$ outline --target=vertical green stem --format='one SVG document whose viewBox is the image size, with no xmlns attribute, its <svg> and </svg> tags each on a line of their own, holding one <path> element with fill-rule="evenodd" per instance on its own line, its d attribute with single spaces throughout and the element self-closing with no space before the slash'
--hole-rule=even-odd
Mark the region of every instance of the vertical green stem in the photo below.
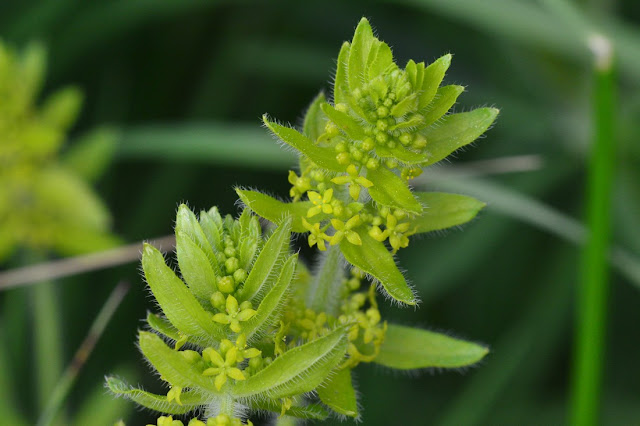
<svg viewBox="0 0 640 426">
<path fill-rule="evenodd" d="M 594 425 L 598 423 L 604 353 L 604 342 L 607 312 L 608 276 L 607 256 L 610 237 L 610 197 L 615 154 L 614 127 L 614 103 L 615 79 L 613 70 L 611 46 L 607 40 L 600 36 L 592 36 L 590 45 L 595 55 L 593 141 L 586 192 L 586 214 L 589 233 L 587 242 L 582 253 L 581 285 L 578 292 L 577 316 L 572 388 L 571 425 Z"/>
</svg>

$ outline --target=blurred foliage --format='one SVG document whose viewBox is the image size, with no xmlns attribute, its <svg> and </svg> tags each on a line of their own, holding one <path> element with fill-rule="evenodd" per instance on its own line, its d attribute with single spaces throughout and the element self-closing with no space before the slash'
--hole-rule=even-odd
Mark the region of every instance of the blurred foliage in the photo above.
<svg viewBox="0 0 640 426">
<path fill-rule="evenodd" d="M 170 230 L 178 202 L 185 201 L 198 209 L 218 205 L 223 213 L 236 213 L 234 185 L 265 188 L 285 198 L 289 187 L 281 175 L 296 158 L 276 146 L 258 120 L 265 111 L 294 123 L 320 88 L 327 88 L 326 72 L 335 69 L 335 48 L 348 38 L 361 15 L 369 17 L 402 63 L 411 56 L 430 61 L 450 51 L 455 57 L 444 83 L 466 82 L 471 89 L 454 109 L 462 112 L 484 102 L 501 108 L 501 117 L 488 137 L 471 150 L 458 153 L 453 165 L 513 155 L 536 154 L 543 160 L 539 170 L 482 177 L 504 189 L 494 210 L 491 197 L 469 192 L 489 203 L 484 213 L 463 231 L 423 238 L 398 255 L 424 301 L 417 313 L 385 307 L 408 325 L 427 325 L 438 330 L 456 330 L 464 337 L 490 343 L 494 350 L 483 365 L 466 373 L 392 377 L 383 370 L 365 366 L 358 375 L 365 424 L 561 424 L 566 421 L 572 333 L 573 292 L 578 280 L 577 249 L 539 225 L 548 218 L 531 209 L 526 224 L 509 212 L 523 211 L 518 194 L 534 198 L 574 219 L 582 220 L 585 159 L 590 139 L 591 60 L 584 36 L 597 30 L 612 38 L 619 60 L 618 150 L 613 213 L 615 243 L 631 256 L 631 269 L 640 253 L 640 126 L 640 90 L 640 4 L 632 0 L 592 0 L 572 3 L 560 0 L 472 0 L 334 1 L 215 2 L 202 0 L 16 1 L 0 2 L 0 37 L 19 49 L 35 39 L 47 47 L 51 61 L 43 94 L 73 82 L 85 92 L 85 108 L 72 131 L 70 150 L 79 143 L 77 136 L 98 125 L 112 124 L 121 129 L 116 161 L 96 183 L 113 216 L 114 229 L 126 241 L 154 238 Z M 123 364 L 135 372 L 145 369 L 132 342 L 146 310 L 152 308 L 135 264 L 60 280 L 57 284 L 65 360 L 69 359 L 114 283 L 121 278 L 136 283 L 81 373 L 69 401 L 69 414 L 79 414 L 81 397 L 92 392 L 105 374 Z M 640 345 L 634 334 L 640 296 L 629 275 L 613 275 L 607 340 L 603 424 L 634 424 L 640 416 L 637 403 Z M 32 386 L 5 386 L 7 376 L 37 381 L 28 355 L 33 348 L 23 291 L 13 290 L 0 294 L 4 347 L 0 394 L 11 396 L 19 413 L 37 412 Z M 111 398 L 98 391 L 90 400 L 106 414 Z M 439 180 L 425 177 L 424 186 L 431 190 L 452 190 Z M 154 415 L 138 411 L 127 422 L 140 425 Z M 159 382 L 150 379 L 140 383 L 151 390 L 160 390 Z"/>
</svg>

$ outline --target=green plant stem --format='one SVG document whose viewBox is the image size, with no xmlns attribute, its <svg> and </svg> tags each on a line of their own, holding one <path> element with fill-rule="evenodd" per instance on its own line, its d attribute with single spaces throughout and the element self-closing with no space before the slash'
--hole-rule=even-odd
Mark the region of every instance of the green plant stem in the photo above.
<svg viewBox="0 0 640 426">
<path fill-rule="evenodd" d="M 610 221 L 611 187 L 615 154 L 614 131 L 614 101 L 615 81 L 607 39 L 601 38 L 592 40 L 596 60 L 594 83 L 594 136 L 587 184 L 586 213 L 588 230 L 587 243 L 583 249 L 581 271 L 581 285 L 578 289 L 577 314 L 572 386 L 571 425 L 594 425 L 598 423 L 600 404 L 607 310 L 608 276 L 607 254 L 610 240 Z"/>
<path fill-rule="evenodd" d="M 71 362 L 65 370 L 62 376 L 53 389 L 48 395 L 48 399 L 45 407 L 36 425 L 40 426 L 50 425 L 57 413 L 60 409 L 74 382 L 80 370 L 81 370 L 107 325 L 129 289 L 129 284 L 121 281 L 112 292 L 95 319 L 87 335 L 76 352 Z"/>
</svg>

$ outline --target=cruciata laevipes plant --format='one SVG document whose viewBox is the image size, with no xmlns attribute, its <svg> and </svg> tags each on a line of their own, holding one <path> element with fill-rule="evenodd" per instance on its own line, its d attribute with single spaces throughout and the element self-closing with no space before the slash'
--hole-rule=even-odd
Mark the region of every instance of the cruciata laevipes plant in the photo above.
<svg viewBox="0 0 640 426">
<path fill-rule="evenodd" d="M 186 415 L 191 426 L 252 424 L 248 417 L 270 411 L 281 415 L 275 422 L 296 418 L 320 420 L 332 415 L 360 417 L 351 371 L 361 362 L 374 362 L 394 369 L 455 368 L 475 364 L 487 354 L 486 347 L 429 331 L 390 324 L 379 315 L 376 289 L 399 305 L 416 305 L 419 300 L 394 261 L 393 254 L 407 246 L 411 235 L 449 228 L 470 221 L 485 204 L 464 195 L 412 191 L 408 182 L 423 170 L 485 133 L 499 112 L 492 108 L 447 114 L 464 88 L 456 85 L 440 86 L 452 56 L 446 55 L 427 66 L 410 60 L 403 70 L 395 64 L 390 47 L 375 37 L 367 20 L 361 19 L 351 43 L 344 42 L 338 58 L 332 103 L 320 94 L 307 110 L 301 132 L 263 117 L 265 125 L 277 139 L 300 152 L 299 172 L 289 171 L 291 202 L 283 202 L 258 191 L 236 189 L 245 207 L 238 220 L 221 216 L 215 207 L 197 216 L 185 205 L 180 205 L 175 226 L 177 259 L 182 279 L 175 274 L 157 249 L 147 244 L 143 250 L 142 265 L 146 280 L 163 313 L 147 315 L 148 330 L 139 333 L 139 348 L 169 388 L 167 395 L 157 395 L 131 387 L 116 377 L 106 379 L 111 391 L 165 415 L 158 418 L 157 425 L 183 425 L 172 416 Z M 290 249 L 290 233 L 306 234 L 309 245 L 320 249 L 318 265 L 311 273 Z M 263 235 L 257 215 L 276 225 Z"/>
</svg>

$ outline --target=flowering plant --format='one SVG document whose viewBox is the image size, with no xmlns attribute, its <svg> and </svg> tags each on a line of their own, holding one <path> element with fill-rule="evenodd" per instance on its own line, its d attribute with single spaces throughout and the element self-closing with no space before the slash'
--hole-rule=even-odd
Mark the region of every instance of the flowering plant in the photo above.
<svg viewBox="0 0 640 426">
<path fill-rule="evenodd" d="M 446 55 L 431 64 L 409 62 L 403 70 L 396 65 L 389 46 L 375 37 L 367 20 L 361 20 L 351 43 L 344 43 L 339 55 L 332 103 L 320 94 L 307 110 L 302 131 L 279 124 L 265 116 L 264 123 L 278 139 L 300 152 L 299 170 L 289 172 L 292 202 L 283 202 L 260 192 L 238 188 L 237 192 L 245 207 L 239 218 L 223 217 L 215 207 L 196 216 L 185 204 L 179 207 L 176 223 L 176 252 L 181 278 L 166 264 L 162 254 L 150 245 L 144 246 L 142 264 L 146 280 L 163 313 L 147 315 L 149 330 L 139 332 L 139 349 L 169 387 L 167 395 L 157 395 L 132 387 L 114 376 L 106 379 L 112 392 L 165 415 L 157 419 L 157 426 L 184 424 L 172 416 L 191 414 L 189 425 L 240 425 L 256 412 L 276 412 L 283 418 L 323 419 L 332 414 L 360 417 L 353 382 L 353 370 L 360 362 L 373 362 L 395 369 L 454 368 L 475 364 L 487 354 L 486 347 L 425 330 L 390 324 L 380 316 L 376 289 L 400 305 L 417 305 L 418 299 L 394 261 L 393 254 L 409 245 L 411 235 L 457 226 L 473 219 L 484 204 L 470 197 L 456 194 L 414 192 L 408 183 L 426 168 L 485 133 L 499 112 L 491 107 L 455 114 L 447 114 L 463 90 L 462 86 L 440 86 L 452 56 Z M 317 268 L 310 272 L 290 249 L 291 232 L 307 234 L 308 244 L 321 250 Z M 277 225 L 264 233 L 255 214 Z"/>
</svg>

